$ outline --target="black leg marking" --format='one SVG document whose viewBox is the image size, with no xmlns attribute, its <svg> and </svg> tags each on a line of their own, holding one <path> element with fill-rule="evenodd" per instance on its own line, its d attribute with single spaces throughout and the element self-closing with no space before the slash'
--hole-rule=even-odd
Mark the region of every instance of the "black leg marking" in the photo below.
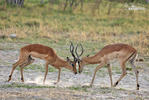
<svg viewBox="0 0 149 100">
<path fill-rule="evenodd" d="M 11 78 L 11 75 L 9 75 L 9 78 Z"/>
<path fill-rule="evenodd" d="M 115 85 L 119 84 L 118 83 L 118 81 L 117 81 Z"/>
<path fill-rule="evenodd" d="M 20 79 L 23 81 L 23 78 Z"/>
<path fill-rule="evenodd" d="M 139 71 L 136 72 L 139 73 Z"/>
<path fill-rule="evenodd" d="M 137 86 L 137 90 L 139 90 L 140 85 L 138 83 Z"/>
<path fill-rule="evenodd" d="M 138 83 L 137 85 L 138 89 L 140 86 Z"/>
</svg>

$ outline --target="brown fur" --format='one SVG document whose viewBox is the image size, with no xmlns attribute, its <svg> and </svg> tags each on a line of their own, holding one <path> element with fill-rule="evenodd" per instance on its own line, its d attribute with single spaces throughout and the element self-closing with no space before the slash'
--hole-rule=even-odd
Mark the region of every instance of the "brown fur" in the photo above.
<svg viewBox="0 0 149 100">
<path fill-rule="evenodd" d="M 21 79 L 23 83 L 24 82 L 23 73 L 23 68 L 28 65 L 32 63 L 33 63 L 34 59 L 31 58 L 34 57 L 42 59 L 46 61 L 46 68 L 45 66 L 46 71 L 45 74 L 43 83 L 44 81 L 45 83 L 46 76 L 48 72 L 48 66 L 49 64 L 53 66 L 59 70 L 59 73 L 57 82 L 59 82 L 60 78 L 60 76 L 61 68 L 64 67 L 72 71 L 76 74 L 77 73 L 76 66 L 76 62 L 74 61 L 69 61 L 71 60 L 66 61 L 57 56 L 57 55 L 53 49 L 49 47 L 39 44 L 30 44 L 32 45 L 28 45 L 22 48 L 21 47 L 20 53 L 19 60 L 14 64 L 13 65 L 11 73 L 9 76 L 8 82 L 9 81 L 11 80 L 11 75 L 12 77 L 13 72 L 17 66 L 20 66 L 21 75 Z M 71 65 L 74 64 L 74 66 Z"/>
<path fill-rule="evenodd" d="M 97 70 L 99 70 L 101 68 L 105 65 L 109 66 L 108 67 L 108 70 L 110 77 L 111 82 L 111 86 L 113 86 L 112 77 L 110 65 L 110 61 L 115 59 L 119 61 L 122 69 L 122 74 L 120 78 L 118 80 L 114 85 L 115 87 L 119 82 L 126 74 L 126 70 L 125 63 L 130 60 L 131 60 L 131 64 L 136 74 L 136 81 L 138 85 L 138 75 L 137 70 L 134 64 L 134 58 L 135 58 L 137 53 L 136 49 L 133 48 L 133 47 L 126 44 L 111 44 L 106 46 L 102 49 L 96 54 L 92 56 L 88 57 L 84 57 L 80 60 L 79 65 L 79 72 L 81 73 L 83 69 L 83 66 L 89 64 L 98 64 L 100 65 L 96 67 L 93 78 L 91 83 L 91 87 L 92 86 Z M 139 89 L 138 86 L 137 89 Z"/>
</svg>

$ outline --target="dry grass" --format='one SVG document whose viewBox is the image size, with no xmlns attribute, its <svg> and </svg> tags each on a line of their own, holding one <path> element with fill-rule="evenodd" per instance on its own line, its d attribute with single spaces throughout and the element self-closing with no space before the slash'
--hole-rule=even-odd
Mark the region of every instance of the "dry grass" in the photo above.
<svg viewBox="0 0 149 100">
<path fill-rule="evenodd" d="M 140 55 L 147 56 L 149 55 L 149 33 L 131 34 L 133 35 L 127 34 L 116 34 L 106 33 L 101 35 L 93 33 L 91 34 L 87 34 L 83 33 L 79 34 L 75 33 L 76 34 L 72 34 L 70 38 L 76 41 L 85 41 L 83 42 L 88 41 L 97 41 L 97 43 L 100 43 L 106 45 L 114 43 L 125 43 L 131 45 L 137 49 Z M 81 36 L 81 40 L 80 39 Z"/>
<path fill-rule="evenodd" d="M 143 11 L 131 11 L 127 9 L 124 4 L 118 3 L 114 3 L 110 15 L 107 15 L 108 6 L 109 2 L 105 1 L 104 0 L 99 8 L 95 10 L 94 15 L 92 9 L 94 4 L 90 2 L 84 4 L 83 12 L 80 11 L 80 7 L 76 8 L 74 11 L 70 11 L 70 9 L 65 10 L 67 11 L 62 11 L 61 7 L 64 5 L 60 4 L 55 4 L 51 6 L 48 3 L 41 6 L 37 4 L 40 2 L 29 1 L 25 3 L 25 7 L 20 9 L 16 7 L 13 8 L 8 6 L 5 10 L 1 10 L 0 15 L 0 35 L 8 36 L 13 33 L 17 35 L 18 38 L 25 39 L 32 38 L 32 40 L 26 42 L 36 42 L 40 43 L 42 40 L 44 44 L 49 39 L 56 42 L 67 41 L 82 42 L 87 45 L 93 45 L 92 41 L 96 41 L 101 46 L 96 49 L 100 48 L 107 44 L 116 43 L 125 43 L 129 44 L 133 46 L 138 50 L 141 55 L 149 55 L 149 23 L 148 19 L 149 15 L 148 5 L 137 5 L 143 7 L 147 9 Z M 9 38 L 10 42 L 15 42 L 13 40 Z M 98 46 L 90 46 L 88 47 L 94 48 Z M 14 40 L 19 41 L 21 40 Z"/>
<path fill-rule="evenodd" d="M 20 28 L 16 28 L 12 27 L 8 29 L 2 30 L 1 33 L 6 33 L 7 36 L 13 33 L 16 33 L 18 38 L 29 38 L 33 37 L 33 39 L 36 38 L 41 38 L 39 39 L 45 38 L 50 39 L 56 42 L 57 42 L 64 39 L 67 41 L 71 41 L 84 42 L 88 43 L 85 41 L 97 41 L 97 43 L 100 43 L 105 45 L 115 43 L 124 43 L 129 44 L 136 48 L 140 54 L 141 55 L 145 56 L 149 56 L 149 33 L 143 33 L 143 32 L 139 34 L 125 34 L 107 33 L 101 34 L 95 33 L 77 32 L 57 33 L 53 32 L 46 27 L 41 26 L 39 29 L 35 28 L 35 27 L 31 29 L 31 28 L 26 27 Z M 34 32 L 35 32 L 35 34 L 31 34 Z"/>
</svg>

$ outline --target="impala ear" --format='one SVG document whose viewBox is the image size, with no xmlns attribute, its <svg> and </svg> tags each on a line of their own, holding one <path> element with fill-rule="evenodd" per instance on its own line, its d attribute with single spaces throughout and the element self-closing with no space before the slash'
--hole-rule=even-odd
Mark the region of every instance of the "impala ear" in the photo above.
<svg viewBox="0 0 149 100">
<path fill-rule="evenodd" d="M 67 61 L 70 61 L 69 57 L 67 57 Z"/>
</svg>

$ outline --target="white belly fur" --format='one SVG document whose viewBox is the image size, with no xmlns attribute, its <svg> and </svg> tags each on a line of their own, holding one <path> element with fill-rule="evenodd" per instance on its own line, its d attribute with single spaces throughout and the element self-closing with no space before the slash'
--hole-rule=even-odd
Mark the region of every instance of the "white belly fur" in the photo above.
<svg viewBox="0 0 149 100">
<path fill-rule="evenodd" d="M 104 57 L 102 58 L 105 59 L 106 59 L 107 63 L 112 63 L 118 60 L 119 56 L 120 56 L 120 52 L 114 52 L 112 53 L 111 53 L 107 55 Z"/>
<path fill-rule="evenodd" d="M 30 52 L 31 56 L 38 58 L 44 59 L 44 58 L 48 56 L 48 54 L 42 54 L 35 52 Z"/>
</svg>

